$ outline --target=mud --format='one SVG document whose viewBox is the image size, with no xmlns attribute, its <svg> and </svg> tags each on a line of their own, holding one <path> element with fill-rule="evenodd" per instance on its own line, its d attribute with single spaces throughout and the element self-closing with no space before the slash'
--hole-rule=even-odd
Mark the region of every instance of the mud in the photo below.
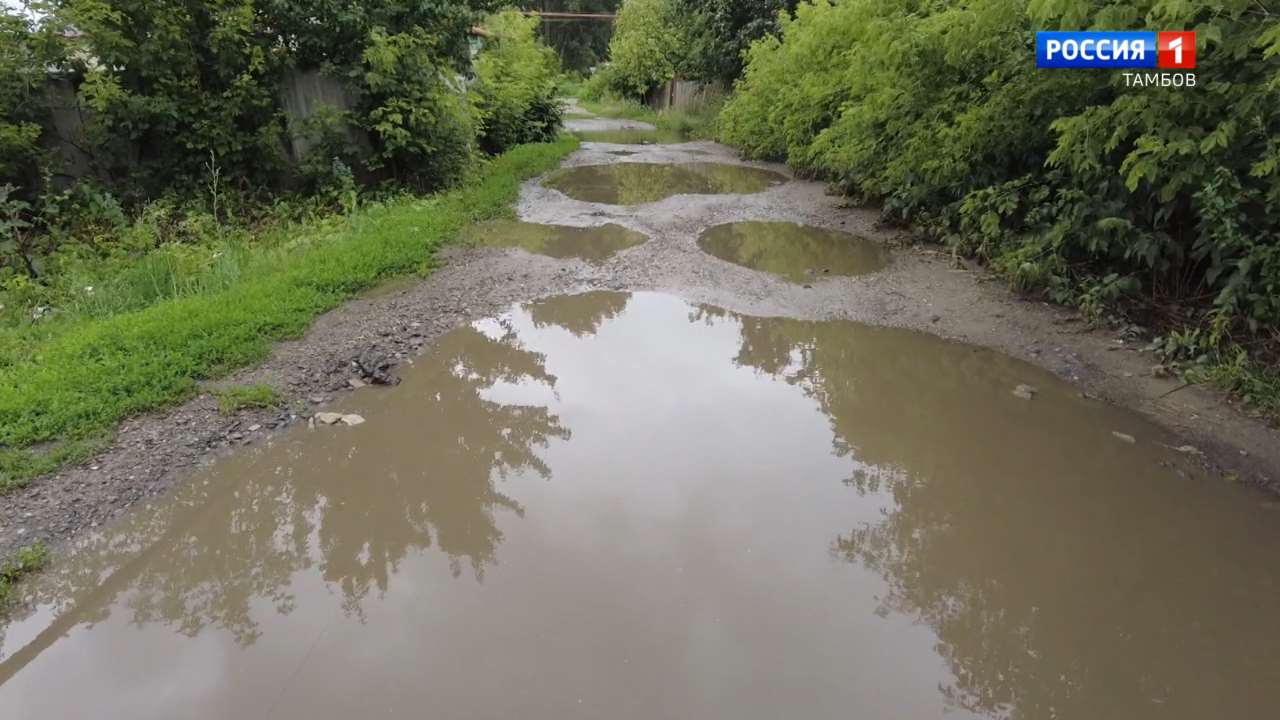
<svg viewBox="0 0 1280 720">
<path fill-rule="evenodd" d="M 1003 354 L 908 330 L 740 314 L 658 293 L 593 292 L 533 302 L 444 335 L 404 373 L 398 389 L 361 388 L 334 406 L 369 419 L 357 427 L 295 428 L 200 472 L 178 492 L 77 545 L 53 572 L 27 586 L 29 615 L 8 626 L 0 648 L 0 717 L 341 718 L 374 706 L 393 716 L 505 717 L 895 717 L 1177 718 L 1248 717 L 1280 700 L 1280 571 L 1271 558 L 1280 527 L 1249 488 L 1222 485 L 1175 445 L 1178 438 L 1133 413 L 1082 397 L 1071 383 Z M 1010 390 L 1034 387 L 1030 400 Z"/>
<path fill-rule="evenodd" d="M 1114 712 L 1068 713 L 1078 698 L 1086 709 L 1097 710 L 1095 689 L 1112 677 L 1125 714 L 1142 717 L 1138 694 L 1165 711 L 1201 710 L 1201 716 L 1240 715 L 1231 695 L 1245 699 L 1266 697 L 1267 668 L 1280 667 L 1252 639 L 1274 636 L 1274 608 L 1248 605 L 1275 600 L 1274 575 L 1259 567 L 1255 549 L 1274 547 L 1270 529 L 1280 520 L 1280 501 L 1251 487 L 1274 488 L 1280 475 L 1280 434 L 1212 392 L 1152 373 L 1155 360 L 1140 350 L 1145 343 L 1104 328 L 1090 328 L 1069 311 L 1017 298 L 977 268 L 956 265 L 950 257 L 927 248 L 911 247 L 880 226 L 874 209 L 847 207 L 816 183 L 794 180 L 752 194 L 676 195 L 640 207 L 587 202 L 570 198 L 536 180 L 526 183 L 517 209 L 521 220 L 586 228 L 613 223 L 647 235 L 651 240 L 596 263 L 549 257 L 501 248 L 456 248 L 444 254 L 444 265 L 423 282 L 385 287 L 322 317 L 303 338 L 279 345 L 264 364 L 228 377 L 221 385 L 268 383 L 282 390 L 290 404 L 279 411 L 247 411 L 226 419 L 217 412 L 215 399 L 208 393 L 172 411 L 135 418 L 124 423 L 113 445 L 90 461 L 41 479 L 23 491 L 8 495 L 0 509 L 0 550 L 8 551 L 37 539 L 62 547 L 62 541 L 96 531 L 132 506 L 140 509 L 111 531 L 140 523 L 173 528 L 177 538 L 192 528 L 180 522 L 167 526 L 150 513 L 173 512 L 184 496 L 206 507 L 214 501 L 197 496 L 220 471 L 199 469 L 216 458 L 230 457 L 229 462 L 245 462 L 304 433 L 305 419 L 315 411 L 357 407 L 367 392 L 399 393 L 405 389 L 350 391 L 348 381 L 356 376 L 349 361 L 373 345 L 390 354 L 408 376 L 421 350 L 432 352 L 442 334 L 481 318 L 495 315 L 522 301 L 587 290 L 658 291 L 694 304 L 725 308 L 725 314 L 704 321 L 695 342 L 713 345 L 738 322 L 738 342 L 723 345 L 724 352 L 742 353 L 743 317 L 768 324 L 767 318 L 788 318 L 792 324 L 844 319 L 921 330 L 991 348 L 1053 373 L 1064 385 L 1012 375 L 1001 382 L 1018 379 L 1039 389 L 1029 401 L 1013 394 L 1014 387 L 1001 388 L 1001 402 L 1016 402 L 1014 412 L 1043 413 L 1046 406 L 1063 406 L 1058 412 L 1077 413 L 1077 402 L 1111 413 L 1113 404 L 1132 408 L 1144 418 L 1135 427 L 1104 427 L 1037 456 L 1042 441 L 1003 431 L 978 433 L 986 416 L 952 418 L 953 431 L 968 439 L 971 454 L 1021 470 L 1016 484 L 1000 477 L 941 481 L 942 496 L 917 490 L 914 484 L 889 485 L 892 502 L 878 489 L 868 488 L 867 495 L 885 502 L 865 519 L 866 524 L 895 517 L 893 503 L 907 507 L 918 494 L 922 502 L 911 514 L 919 518 L 871 536 L 867 542 L 883 551 L 873 555 L 836 538 L 856 539 L 861 515 L 840 515 L 841 530 L 832 533 L 826 522 L 815 522 L 831 558 L 854 558 L 831 565 L 795 567 L 806 578 L 838 568 L 882 578 L 862 587 L 888 587 L 875 608 L 884 617 L 867 618 L 857 603 L 831 608 L 819 605 L 802 607 L 799 616 L 829 617 L 870 624 L 896 622 L 897 641 L 906 647 L 913 633 L 922 633 L 910 673 L 896 673 L 862 701 L 888 692 L 896 717 L 933 716 L 948 671 L 970 690 L 956 690 L 956 706 L 963 709 L 977 695 L 984 698 L 975 711 L 992 715 L 991 707 L 1023 707 L 1025 717 L 1099 717 Z M 112 682 L 100 668 L 118 668 L 122 675 L 137 676 L 148 660 L 114 655 L 135 652 L 130 643 L 159 653 L 160 641 L 137 641 L 140 633 L 161 632 L 168 642 L 222 645 L 236 641 L 210 641 L 218 622 L 170 623 L 142 621 L 170 614 L 184 618 L 185 610 L 152 607 L 138 619 L 120 608 L 121 598 L 104 596 L 88 615 L 73 609 L 82 606 L 79 581 L 66 587 L 66 594 L 41 590 L 36 607 L 19 605 L 4 641 L 4 662 L 34 654 L 44 663 L 68 663 L 63 678 L 86 684 L 86 697 L 96 697 L 104 683 Z M 711 226 L 750 219 L 790 222 L 850 233 L 895 249 L 892 263 L 878 272 L 846 277 L 822 277 L 805 287 L 774 275 L 717 260 L 697 247 L 698 237 Z M 328 531 L 307 531 L 307 567 L 287 575 L 298 582 L 279 594 L 239 591 L 243 600 L 226 625 L 245 615 L 314 602 L 346 595 L 351 573 L 339 563 L 332 568 L 333 585 L 322 578 L 326 567 L 313 564 Z M 739 161 L 730 150 L 709 142 L 627 147 L 633 160 L 656 164 L 687 163 L 695 157 L 786 174 L 785 167 Z M 410 573 L 410 563 L 435 562 L 450 578 L 455 566 L 462 578 L 470 560 L 463 554 L 456 563 L 432 554 L 442 545 L 432 530 L 432 544 L 415 556 L 407 552 L 395 568 L 384 562 L 365 595 L 383 595 L 420 607 L 434 598 L 434 590 L 421 590 L 409 600 L 399 600 L 387 590 L 396 573 Z M 882 413 L 911 413 L 911 429 L 900 434 L 942 435 L 943 429 L 930 429 L 933 393 L 941 391 L 918 372 L 911 381 L 919 386 L 908 401 L 862 407 L 870 433 Z M 750 498 L 755 486 L 747 484 L 739 495 L 729 492 L 701 501 L 686 524 L 675 524 L 671 514 L 650 521 L 670 529 L 676 541 L 705 526 L 704 519 L 727 522 L 728 512 Z M 81 649 L 37 653 L 24 649 L 54 646 L 64 626 L 72 640 L 101 631 L 117 635 L 112 655 L 75 677 L 71 673 Z M 349 663 L 359 630 L 334 624 L 333 636 L 315 635 L 326 623 L 300 611 L 285 614 L 295 631 L 273 631 L 274 642 L 295 642 L 299 633 L 322 648 L 326 637 L 344 646 Z M 189 593 L 191 605 L 201 605 L 200 593 L 219 584 L 256 583 L 268 567 L 245 567 L 244 553 L 228 551 L 228 560 L 197 590 L 180 582 L 167 592 Z M 635 642 L 665 638 L 691 648 L 686 661 L 713 656 L 696 654 L 714 625 L 714 603 L 703 601 L 705 610 L 691 635 L 663 636 L 659 626 Z M 32 696 L 9 687 L 40 687 L 47 677 L 33 658 L 29 667 L 0 689 L 0 702 L 12 707 L 38 707 Z M 918 476 L 948 476 L 936 470 L 952 462 L 971 469 L 977 461 L 932 455 L 905 436 L 898 453 L 886 452 L 872 460 L 878 468 L 901 453 L 918 453 L 934 468 L 906 468 Z M 792 361 L 799 367 L 819 348 L 844 347 L 827 341 L 797 342 L 780 329 L 752 335 L 757 344 L 791 348 Z M 1105 473 L 1111 483 L 1095 483 L 1089 473 L 1069 477 L 1038 469 L 1061 467 L 1057 453 L 1069 453 L 1082 467 L 1095 468 L 1095 454 L 1123 469 L 1123 477 Z M 700 691 L 683 686 L 689 696 L 672 695 L 680 709 L 700 707 L 683 700 L 715 688 L 732 688 L 730 669 L 764 660 L 738 651 L 714 657 L 727 668 Z M 581 617 L 617 598 L 582 593 L 609 591 L 608 584 L 565 585 L 565 605 Z M 500 626 L 460 625 L 458 633 L 539 633 L 542 638 L 558 636 L 518 622 L 523 616 L 515 605 L 503 606 Z M 594 483 L 626 488 L 635 468 L 648 469 L 656 456 L 623 455 Z M 612 153 L 624 146 L 588 142 L 564 163 L 568 168 L 620 162 Z M 720 403 L 730 428 L 762 418 L 772 406 L 765 403 L 745 413 L 737 401 L 708 392 L 708 403 Z M 790 516 L 786 505 L 778 505 L 778 512 L 752 526 L 753 533 L 781 521 L 800 532 L 821 510 L 796 507 Z M 150 681 L 110 702 L 134 702 L 143 709 L 156 707 L 167 695 Z M 658 348 L 680 349 L 677 335 L 667 336 L 671 322 L 628 331 Z M 883 658 L 847 664 L 844 678 L 819 688 L 829 693 L 841 682 L 855 683 L 861 671 L 877 679 L 876 667 L 895 667 Z M 1102 657 L 1091 650 L 1090 622 L 1116 630 L 1112 656 Z M 616 532 L 615 542 L 600 547 L 641 553 L 646 546 L 622 525 L 599 521 Z M 653 393 L 645 402 L 666 401 L 694 408 L 693 417 L 705 417 L 699 389 L 683 395 Z M 88 568 L 81 550 L 56 561 L 47 582 L 56 582 L 73 568 Z M 832 632 L 813 637 L 815 646 L 844 659 L 846 634 Z M 117 565 L 138 557 L 135 569 L 151 563 L 117 534 L 87 538 L 116 537 Z M 933 345 L 884 359 L 886 373 L 936 351 Z M 565 324 L 595 338 L 608 324 L 587 313 Z M 209 660 L 183 679 L 190 680 L 209 668 L 232 673 L 240 661 L 257 668 L 255 661 L 237 656 L 237 663 Z M 905 543 L 934 526 L 946 541 L 930 546 L 932 554 Z M 670 560 L 712 557 L 659 545 L 667 569 L 688 566 Z M 507 539 L 495 555 L 505 565 L 521 566 L 515 552 L 529 543 Z M 350 694 L 387 707 L 403 707 L 395 693 L 372 697 L 367 686 Z M 1030 503 L 1054 504 L 1063 510 L 1052 516 L 1039 507 L 1025 508 L 1026 522 L 1001 508 Z M 366 432 L 380 426 L 371 410 L 367 424 L 354 428 L 324 428 L 326 444 L 342 432 Z M 733 452 L 686 458 L 712 466 L 736 467 Z M 590 446 L 579 434 L 567 440 L 549 438 L 549 447 L 533 451 L 554 469 L 557 465 L 541 453 L 561 442 L 579 448 Z M 404 644 L 389 639 L 384 647 L 397 649 L 404 667 L 413 667 L 406 644 L 422 638 L 410 634 Z M 762 547 L 744 535 L 737 553 L 749 565 Z M 775 581 L 762 573 L 741 581 L 786 584 L 795 578 L 787 566 Z M 559 492 L 559 472 L 553 479 L 520 486 L 539 492 Z M 1037 594 L 1048 583 L 1036 573 L 1065 577 L 1053 596 Z M 1065 690 L 1051 679 L 1060 676 L 1087 684 L 1089 691 Z M 351 477 L 348 484 L 381 488 L 387 477 Z M 358 552 L 361 569 L 371 563 L 377 543 L 372 540 Z M 755 619 L 757 632 L 787 627 L 772 617 Z M 913 678 L 934 680 L 925 690 L 895 691 Z M 1140 661 L 1153 666 L 1149 682 L 1130 674 Z M 1159 544 L 1137 545 L 1145 535 L 1162 538 L 1172 553 L 1163 553 Z M 576 543 L 556 549 L 580 554 L 591 552 L 591 543 Z M 634 678 L 666 679 L 658 663 Z M 303 527 L 287 519 L 271 542 Z M 575 377 L 576 369 L 547 365 L 550 375 Z M 530 518 L 534 499 L 511 491 Z M 602 385 L 595 389 L 605 397 L 622 392 L 626 386 Z M 718 597 L 709 587 L 699 587 L 700 595 L 677 595 L 672 599 Z M 478 675 L 456 687 L 488 690 Z M 1039 420 L 1032 426 L 1047 438 L 1059 433 Z M 817 463 L 836 457 L 833 443 L 826 454 L 805 455 Z M 982 364 L 1012 362 L 997 354 L 980 355 Z M 75 696 L 63 691 L 45 699 L 50 703 L 69 701 Z M 1015 676 L 1044 681 L 1044 688 L 1028 683 L 1009 684 Z M 789 425 L 767 417 L 774 432 L 789 432 Z M 495 510 L 509 525 L 522 526 L 510 517 L 515 510 Z M 755 434 L 744 433 L 735 448 L 749 448 Z M 296 655 L 278 656 L 283 665 L 301 666 Z M 1000 623 L 1018 625 L 1016 635 L 1001 634 Z M 768 671 L 785 673 L 787 653 Z M 825 714 L 821 705 L 796 705 L 815 715 Z M 992 512 L 1010 520 L 1003 526 L 986 520 Z M 897 698 L 918 696 L 917 704 L 897 706 Z M 1119 442 L 1113 431 L 1136 438 L 1134 445 Z M 441 634 L 432 640 L 447 641 L 450 629 L 433 624 Z M 973 668 L 974 658 L 993 657 L 992 664 Z M 526 388 L 525 380 L 495 384 L 500 392 L 512 384 Z M 244 681 L 246 697 L 256 697 L 251 678 Z M 593 416 L 576 424 L 589 428 L 602 418 Z M 393 622 L 401 631 L 419 622 L 420 611 L 412 623 Z M 817 383 L 827 377 L 815 375 L 794 384 Z M 876 380 L 863 383 L 864 392 L 875 393 Z M 636 570 L 638 578 L 671 580 Z M 621 704 L 611 709 L 624 716 L 631 705 Z M 1060 624 L 1045 624 L 1065 613 L 1070 617 Z M 1198 630 L 1202 627 L 1219 634 L 1221 642 Z M 1021 658 L 1011 647 L 1035 650 Z M 461 665 L 445 664 L 440 672 L 448 674 Z M 389 671 L 387 689 L 401 676 Z M 1122 446 L 1133 452 L 1132 456 L 1115 456 Z M 1213 613 L 1207 595 L 1223 607 Z M 1228 619 L 1249 632 L 1223 626 Z M 1033 566 L 1031 556 L 1043 557 L 1043 566 Z M 374 503 L 378 498 L 361 494 L 361 502 Z M 1213 663 L 1190 664 L 1202 655 Z M 851 457 L 861 457 L 862 447 L 854 446 Z M 690 627 L 693 621 L 685 617 L 677 627 Z M 635 697 L 635 707 L 654 707 Z M 1089 595 L 1097 595 L 1095 607 L 1088 608 Z M 1207 709 L 1209 703 L 1221 703 L 1221 711 Z M 1134 607 L 1148 608 L 1144 615 L 1129 611 Z M 739 477 L 725 477 L 720 481 L 732 485 Z M 732 599 L 735 588 L 731 582 L 725 596 Z M 833 417 L 819 408 L 814 417 Z M 815 677 L 831 679 L 820 667 Z M 1169 584 L 1181 572 L 1181 586 Z M 217 693 L 222 679 L 208 685 Z M 421 622 L 440 623 L 432 614 Z M 654 470 L 645 481 L 663 477 Z M 418 587 L 410 580 L 395 587 Z M 810 537 L 803 552 L 813 553 Z M 857 355 L 857 344 L 843 351 Z M 524 667 L 541 667 L 533 658 Z M 1077 552 L 1073 566 L 1066 553 Z M 555 667 L 574 668 L 568 660 Z M 189 657 L 185 648 L 173 657 Z M 1201 690 L 1187 689 L 1204 680 Z M 908 427 L 895 419 L 892 428 Z M 1076 664 L 1057 666 L 1065 658 Z M 777 697 L 796 697 L 780 690 Z M 508 536 L 515 530 L 499 525 Z M 702 425 L 690 434 L 707 432 Z M 488 695 L 505 698 L 497 689 Z M 167 552 L 180 553 L 171 543 Z"/>
<path fill-rule="evenodd" d="M 613 224 L 590 227 L 574 227 L 529 223 L 517 221 L 495 221 L 475 225 L 464 233 L 463 240 L 472 244 L 519 248 L 528 252 L 562 259 L 575 258 L 590 262 L 602 262 L 618 252 L 643 243 L 647 240 L 644 234 Z"/>
<path fill-rule="evenodd" d="M 682 194 L 723 194 L 756 193 L 786 181 L 786 176 L 767 170 L 737 165 L 696 162 L 676 164 L 637 162 L 624 162 L 562 169 L 550 174 L 545 182 L 547 187 L 557 190 L 574 199 L 597 203 L 632 205 L 649 203 Z"/>
<path fill-rule="evenodd" d="M 708 228 L 699 237 L 698 244 L 703 250 L 720 259 L 750 268 L 773 273 L 793 282 L 804 283 L 828 275 L 856 275 L 882 270 L 888 261 L 888 250 L 880 243 L 848 234 L 790 223 L 750 221 L 729 223 Z"/>
</svg>

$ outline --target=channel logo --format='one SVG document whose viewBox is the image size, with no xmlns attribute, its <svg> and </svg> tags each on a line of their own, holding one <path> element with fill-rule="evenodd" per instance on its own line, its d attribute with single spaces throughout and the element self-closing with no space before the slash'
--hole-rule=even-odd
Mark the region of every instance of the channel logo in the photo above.
<svg viewBox="0 0 1280 720">
<path fill-rule="evenodd" d="M 1037 67 L 1049 69 L 1062 68 L 1135 68 L 1194 69 L 1196 65 L 1196 51 L 1195 32 L 1103 31 L 1042 31 L 1036 33 L 1036 53 Z"/>
</svg>

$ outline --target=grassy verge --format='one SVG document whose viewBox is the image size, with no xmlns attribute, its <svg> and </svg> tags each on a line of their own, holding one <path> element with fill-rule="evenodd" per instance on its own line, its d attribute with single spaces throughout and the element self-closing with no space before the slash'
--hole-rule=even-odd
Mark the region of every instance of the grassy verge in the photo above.
<svg viewBox="0 0 1280 720">
<path fill-rule="evenodd" d="M 25 576 L 43 569 L 48 561 L 48 551 L 41 542 L 21 548 L 7 560 L 0 564 L 0 611 L 10 602 L 13 587 Z"/>
<path fill-rule="evenodd" d="M 606 117 L 627 119 L 651 123 L 660 130 L 677 133 L 693 139 L 715 139 L 716 133 L 715 122 L 722 102 L 711 103 L 702 107 L 687 109 L 672 109 L 657 111 L 644 104 L 631 100 L 610 97 L 597 100 L 588 100 L 579 98 L 579 106 L 596 114 Z"/>
<path fill-rule="evenodd" d="M 238 276 L 225 287 L 164 301 L 136 311 L 69 322 L 38 338 L 24 337 L 23 353 L 0 364 L 0 454 L 0 490 L 12 490 L 69 458 L 63 450 L 110 433 L 121 418 L 178 403 L 193 396 L 199 381 L 218 377 L 263 358 L 274 341 L 301 334 L 315 317 L 385 277 L 429 270 L 433 252 L 469 223 L 502 215 L 516 197 L 521 181 L 551 168 L 577 145 L 572 139 L 552 143 L 523 146 L 497 157 L 463 187 L 426 198 L 407 198 L 357 212 L 315 238 L 303 227 L 288 241 L 260 251 L 243 264 Z"/>
</svg>

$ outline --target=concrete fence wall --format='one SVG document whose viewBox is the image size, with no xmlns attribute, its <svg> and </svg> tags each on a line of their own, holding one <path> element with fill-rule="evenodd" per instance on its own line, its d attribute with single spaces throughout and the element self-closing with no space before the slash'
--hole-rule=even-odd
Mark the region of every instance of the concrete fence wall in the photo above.
<svg viewBox="0 0 1280 720">
<path fill-rule="evenodd" d="M 304 71 L 291 70 L 286 76 L 280 92 L 280 104 L 287 118 L 291 159 L 295 164 L 307 155 L 313 139 L 307 133 L 307 120 L 328 108 L 341 114 L 356 107 L 359 99 L 357 93 L 339 79 L 325 75 L 316 70 Z M 363 151 L 368 151 L 371 146 L 368 136 L 362 129 L 348 126 L 344 129 L 350 142 Z"/>
<path fill-rule="evenodd" d="M 94 172 L 93 157 L 84 150 L 84 131 L 91 114 L 87 108 L 81 107 L 74 81 L 63 77 L 49 77 L 45 90 L 49 111 L 42 137 L 42 143 L 53 152 L 56 158 L 54 174 L 55 185 L 62 190 Z M 286 154 L 295 166 L 309 151 L 312 139 L 307 132 L 307 120 L 328 107 L 340 113 L 355 108 L 358 102 L 358 95 L 340 80 L 314 71 L 290 71 L 284 79 L 279 94 L 279 102 L 287 120 Z M 344 129 L 351 143 L 363 153 L 371 152 L 372 145 L 368 136 L 362 129 L 348 126 Z M 131 156 L 136 155 L 136 148 L 127 149 Z"/>
<path fill-rule="evenodd" d="M 654 90 L 648 98 L 648 104 L 656 110 L 696 108 L 724 95 L 724 88 L 719 82 L 703 82 L 676 78 Z"/>
<path fill-rule="evenodd" d="M 55 154 L 53 184 L 58 190 L 65 189 L 92 172 L 91 156 L 83 149 L 84 145 L 82 141 L 85 118 L 84 112 L 80 106 L 76 88 L 70 79 L 50 76 L 45 85 L 45 100 L 49 108 L 49 114 L 43 130 L 41 143 Z"/>
</svg>

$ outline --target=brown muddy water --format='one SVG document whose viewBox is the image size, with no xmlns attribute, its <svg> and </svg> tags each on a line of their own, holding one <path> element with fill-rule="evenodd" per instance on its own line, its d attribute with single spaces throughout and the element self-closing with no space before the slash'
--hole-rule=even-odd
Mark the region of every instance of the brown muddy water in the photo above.
<svg viewBox="0 0 1280 720">
<path fill-rule="evenodd" d="M 631 205 L 657 201 L 678 194 L 756 193 L 787 181 L 786 176 L 772 171 L 746 166 L 699 162 L 675 164 L 620 162 L 606 165 L 590 165 L 559 169 L 548 176 L 545 185 L 578 200 L 597 203 Z"/>
<path fill-rule="evenodd" d="M 1254 718 L 1269 715 L 1280 700 L 1280 517 L 1249 489 L 1198 473 L 1172 439 L 1134 415 L 1087 399 L 1049 374 L 994 352 L 897 329 L 745 316 L 654 293 L 593 293 L 535 302 L 447 335 L 405 371 L 399 388 L 357 390 L 336 409 L 365 415 L 362 426 L 288 430 L 269 444 L 221 460 L 170 497 L 83 541 L 48 573 L 23 587 L 27 601 L 0 638 L 0 717 L 7 718 L 708 718 Z M 1029 401 L 1012 393 L 1019 383 L 1036 386 Z"/>
<path fill-rule="evenodd" d="M 520 248 L 527 251 L 560 259 L 576 258 L 591 262 L 602 262 L 622 250 L 642 244 L 648 239 L 644 234 L 613 223 L 592 227 L 574 227 L 503 220 L 476 224 L 464 233 L 464 241 L 476 244 Z"/>
<path fill-rule="evenodd" d="M 882 269 L 887 264 L 888 254 L 882 245 L 868 239 L 815 227 L 783 222 L 748 221 L 722 224 L 709 228 L 700 236 L 698 244 L 706 252 L 726 261 L 779 275 L 793 282 L 801 283 L 828 275 L 845 276 L 863 274 Z"/>
</svg>

